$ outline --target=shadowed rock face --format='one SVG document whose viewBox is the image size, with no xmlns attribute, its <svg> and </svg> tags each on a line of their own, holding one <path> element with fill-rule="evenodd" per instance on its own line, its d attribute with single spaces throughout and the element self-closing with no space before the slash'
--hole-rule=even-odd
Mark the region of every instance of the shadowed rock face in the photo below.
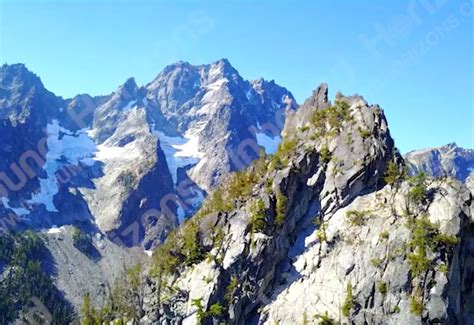
<svg viewBox="0 0 474 325">
<path fill-rule="evenodd" d="M 470 149 L 464 149 L 458 146 L 454 143 L 452 143 L 441 147 L 425 149 L 421 150 L 413 151 L 405 155 L 405 159 L 409 168 L 409 172 L 412 174 L 416 174 L 420 172 L 424 172 L 437 178 L 449 176 L 464 182 L 474 171 L 474 150 Z"/>
<path fill-rule="evenodd" d="M 0 149 L 0 167 L 2 183 L 0 187 L 0 195 L 5 197 L 8 195 L 14 202 L 19 197 L 24 197 L 28 192 L 37 188 L 38 184 L 33 175 L 40 173 L 45 149 L 44 141 L 48 114 L 53 114 L 57 112 L 61 101 L 45 89 L 37 76 L 28 71 L 23 64 L 5 65 L 0 68 L 0 141 L 2 145 Z M 34 160 L 30 157 L 30 161 L 20 161 L 20 157 L 25 153 L 30 151 L 35 151 Z M 26 168 L 19 165 L 28 166 Z"/>
</svg>

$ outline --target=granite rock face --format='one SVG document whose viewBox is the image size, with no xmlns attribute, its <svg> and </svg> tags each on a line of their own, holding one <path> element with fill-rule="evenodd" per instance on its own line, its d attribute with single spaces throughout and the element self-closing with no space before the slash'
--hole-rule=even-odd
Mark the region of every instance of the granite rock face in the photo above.
<svg viewBox="0 0 474 325">
<path fill-rule="evenodd" d="M 433 271 L 428 272 L 423 280 L 420 296 L 425 306 L 421 316 L 410 312 L 412 298 L 416 289 L 406 254 L 406 246 L 413 238 L 411 231 L 406 225 L 408 219 L 404 216 L 409 189 L 406 183 L 399 190 L 387 185 L 382 190 L 357 198 L 354 202 L 332 214 L 323 217 L 326 241 L 321 242 L 318 237 L 318 229 L 309 232 L 309 236 L 297 239 L 302 245 L 295 250 L 299 253 L 290 255 L 290 262 L 281 271 L 281 277 L 275 294 L 269 297 L 271 302 L 263 308 L 261 315 L 261 323 L 300 323 L 305 313 L 309 317 L 328 314 L 332 319 L 338 320 L 348 318 L 356 324 L 414 324 L 444 321 L 464 323 L 460 306 L 467 303 L 467 299 L 461 300 L 455 279 L 463 275 L 454 261 L 450 270 L 446 271 L 440 269 L 458 258 L 458 251 L 448 257 L 444 251 L 433 253 Z M 430 222 L 439 223 L 441 233 L 462 237 L 469 223 L 468 217 L 470 194 L 459 184 L 449 185 L 435 182 L 430 187 L 434 192 L 433 201 L 427 206 Z M 352 286 L 354 305 L 350 318 L 340 314 L 346 300 L 348 284 Z M 347 215 L 354 211 L 365 211 L 366 215 L 361 223 L 356 225 L 348 220 Z M 301 306 L 299 310 L 289 307 L 295 305 Z"/>
<path fill-rule="evenodd" d="M 201 244 L 211 257 L 173 273 L 168 280 L 173 289 L 165 293 L 166 299 L 160 300 L 154 285 L 150 287 L 143 323 L 169 324 L 174 323 L 193 324 L 199 321 L 208 324 L 224 321 L 234 324 L 291 324 L 329 320 L 336 322 L 360 324 L 420 324 L 438 322 L 463 323 L 471 319 L 472 310 L 469 306 L 471 273 L 469 236 L 472 195 L 463 184 L 457 181 L 426 180 L 423 199 L 414 199 L 417 188 L 412 181 L 400 180 L 390 186 L 383 179 L 390 162 L 402 172 L 404 163 L 391 138 L 383 111 L 377 105 L 369 105 L 362 97 L 338 95 L 334 103 L 327 101 L 327 87 L 322 84 L 297 112 L 289 116 L 284 130 L 286 146 L 292 148 L 286 164 L 273 167 L 275 157 L 268 160 L 266 172 L 253 188 L 248 198 L 234 202 L 234 209 L 229 212 L 215 212 L 199 217 Z M 216 233 L 224 232 L 220 247 L 212 246 L 209 239 Z M 277 222 L 282 194 L 286 198 L 283 210 L 284 219 Z M 264 218 L 264 223 L 255 231 L 256 213 Z M 419 254 L 423 255 L 423 272 L 416 271 Z M 223 306 L 223 312 L 215 314 L 216 306 Z"/>
</svg>

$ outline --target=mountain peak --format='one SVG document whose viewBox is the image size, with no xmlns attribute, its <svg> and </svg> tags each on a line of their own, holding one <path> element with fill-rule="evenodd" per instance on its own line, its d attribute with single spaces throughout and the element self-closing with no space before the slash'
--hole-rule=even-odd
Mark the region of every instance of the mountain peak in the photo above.
<svg viewBox="0 0 474 325">
<path fill-rule="evenodd" d="M 4 64 L 0 69 L 0 78 L 2 86 L 16 88 L 20 87 L 27 88 L 34 86 L 44 90 L 44 87 L 39 77 L 28 69 L 25 64 L 21 63 L 11 64 L 12 65 Z"/>
<path fill-rule="evenodd" d="M 210 69 L 211 73 L 217 74 L 217 73 L 227 77 L 236 78 L 236 77 L 241 78 L 238 71 L 235 69 L 227 59 L 223 58 L 210 64 Z"/>
<path fill-rule="evenodd" d="M 117 93 L 121 95 L 123 97 L 127 98 L 135 96 L 138 90 L 138 87 L 134 78 L 130 76 L 125 82 L 125 83 L 118 88 Z"/>
<path fill-rule="evenodd" d="M 234 68 L 231 64 L 228 59 L 224 58 L 223 58 L 221 59 L 220 59 L 212 63 L 212 65 L 216 65 L 216 64 L 227 68 L 231 68 L 234 69 Z"/>
<path fill-rule="evenodd" d="M 163 69 L 162 73 L 167 74 L 177 69 L 190 68 L 194 66 L 189 63 L 190 62 L 184 61 L 178 61 L 176 62 L 168 65 Z"/>
<path fill-rule="evenodd" d="M 457 148 L 458 148 L 458 144 L 457 146 L 456 142 L 451 142 L 453 143 L 449 143 L 446 145 L 444 147 L 452 149 Z"/>
<path fill-rule="evenodd" d="M 6 64 L 7 63 L 3 64 L 1 68 L 0 67 L 0 71 L 9 70 L 28 70 L 25 65 L 24 63 Z"/>
<path fill-rule="evenodd" d="M 331 104 L 328 99 L 328 85 L 325 83 L 321 83 L 313 92 L 311 96 L 302 104 L 294 114 L 288 116 L 283 133 L 286 134 L 290 132 L 300 126 L 307 121 L 308 121 L 315 110 L 322 109 L 327 107 Z"/>
<path fill-rule="evenodd" d="M 0 72 L 5 73 L 3 72 L 16 73 L 22 73 L 29 72 L 31 73 L 27 68 L 25 64 L 21 63 L 9 64 L 4 63 L 0 69 Z"/>
<path fill-rule="evenodd" d="M 123 85 L 125 88 L 130 89 L 137 88 L 137 85 L 135 80 L 134 77 L 131 77 L 127 79 Z"/>
<path fill-rule="evenodd" d="M 260 77 L 250 82 L 255 86 L 268 85 L 274 85 L 276 84 L 274 80 L 267 80 L 262 77 Z"/>
<path fill-rule="evenodd" d="M 328 104 L 328 86 L 327 84 L 323 82 L 314 90 L 312 96 L 308 98 L 306 102 L 311 103 L 312 106 L 319 108 Z"/>
</svg>

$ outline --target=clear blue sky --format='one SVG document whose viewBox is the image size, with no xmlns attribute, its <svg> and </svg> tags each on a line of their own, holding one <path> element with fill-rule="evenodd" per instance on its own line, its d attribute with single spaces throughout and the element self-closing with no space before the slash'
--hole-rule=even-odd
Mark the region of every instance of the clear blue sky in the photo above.
<svg viewBox="0 0 474 325">
<path fill-rule="evenodd" d="M 291 90 L 299 102 L 303 101 L 321 81 L 328 82 L 332 97 L 338 89 L 346 94 L 360 93 L 371 103 L 378 103 L 385 110 L 392 133 L 399 148 L 404 152 L 417 148 L 441 145 L 454 141 L 465 147 L 474 148 L 473 57 L 473 9 L 471 0 L 395 1 L 240 1 L 234 0 L 202 1 L 136 1 L 0 1 L 0 63 L 23 62 L 42 79 L 48 89 L 66 98 L 79 93 L 108 94 L 130 76 L 134 76 L 139 84 L 146 84 L 168 64 L 182 59 L 195 64 L 208 63 L 224 57 L 229 59 L 244 78 L 251 79 L 261 76 L 272 79 Z"/>
</svg>

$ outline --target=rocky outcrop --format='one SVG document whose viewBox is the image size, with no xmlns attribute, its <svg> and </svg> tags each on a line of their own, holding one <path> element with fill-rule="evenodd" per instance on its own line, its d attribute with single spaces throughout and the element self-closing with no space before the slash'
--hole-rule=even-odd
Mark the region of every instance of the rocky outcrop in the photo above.
<svg viewBox="0 0 474 325">
<path fill-rule="evenodd" d="M 288 137 L 283 140 L 282 147 L 292 147 L 287 154 L 281 148 L 276 157 L 267 162 L 267 171 L 259 182 L 253 188 L 251 196 L 236 204 L 237 209 L 229 213 L 208 215 L 199 220 L 203 233 L 200 238 L 209 238 L 218 228 L 225 232 L 222 249 L 211 248 L 210 254 L 217 254 L 215 262 L 204 261 L 191 268 L 185 269 L 178 278 L 172 280 L 173 285 L 179 287 L 186 298 L 170 299 L 161 309 L 156 306 L 150 308 L 150 319 L 166 319 L 183 318 L 185 323 L 193 323 L 199 315 L 192 301 L 199 298 L 205 311 L 214 304 L 226 305 L 228 312 L 225 317 L 232 323 L 244 324 L 257 320 L 290 322 L 291 312 L 284 317 L 271 314 L 271 301 L 277 298 L 282 291 L 298 280 L 290 277 L 295 276 L 293 261 L 306 250 L 319 254 L 322 250 L 316 245 L 301 247 L 304 238 L 316 231 L 312 225 L 315 221 L 322 224 L 351 203 L 356 197 L 379 190 L 384 184 L 383 176 L 389 161 L 399 162 L 400 158 L 396 151 L 382 110 L 377 106 L 368 105 L 360 96 L 345 97 L 340 96 L 330 108 L 318 107 L 310 111 L 298 111 L 293 118 L 299 120 L 298 114 L 305 114 L 300 123 L 288 128 Z M 259 231 L 255 231 L 255 202 L 261 202 L 264 216 L 264 225 Z M 277 168 L 275 159 L 282 159 L 287 162 Z M 329 253 L 334 245 L 324 244 Z M 160 316 L 159 310 L 172 311 Z M 316 259 L 311 267 L 321 264 Z M 313 291 L 316 298 L 320 293 Z M 280 213 L 285 213 L 281 221 Z M 282 199 L 285 203 L 282 212 Z"/>
<path fill-rule="evenodd" d="M 298 109 L 297 114 L 294 112 L 289 112 L 287 120 L 282 134 L 287 134 L 293 130 L 296 130 L 298 126 L 303 125 L 305 121 L 309 121 L 311 115 L 315 109 L 323 109 L 328 107 L 330 103 L 328 99 L 328 87 L 326 83 L 322 83 L 314 90 L 312 96 L 307 99 Z"/>
<path fill-rule="evenodd" d="M 226 322 L 234 324 L 292 324 L 324 321 L 328 323 L 381 324 L 470 323 L 472 316 L 469 301 L 471 296 L 470 233 L 472 195 L 462 183 L 454 180 L 427 180 L 422 177 L 406 180 L 403 173 L 404 163 L 394 146 L 383 112 L 378 106 L 369 105 L 359 96 L 338 96 L 333 104 L 326 99 L 327 88 L 322 84 L 301 109 L 288 118 L 283 141 L 276 155 L 251 167 L 248 173 L 260 176 L 247 197 L 237 197 L 230 212 L 214 211 L 209 207 L 220 202 L 216 193 L 204 206 L 204 212 L 194 217 L 199 225 L 200 246 L 207 254 L 207 259 L 189 266 L 181 266 L 169 276 L 167 284 L 158 291 L 152 286 L 148 296 L 144 323 L 180 323 L 184 324 Z M 386 174 L 394 175 L 386 185 Z M 224 185 L 220 193 L 232 191 Z M 169 256 L 180 256 L 172 248 Z"/>
<path fill-rule="evenodd" d="M 332 214 L 326 214 L 322 221 L 323 228 L 314 227 L 298 237 L 290 252 L 288 263 L 282 267 L 277 287 L 269 298 L 270 303 L 262 309 L 260 323 L 301 323 L 306 314 L 307 319 L 313 319 L 315 315 L 326 315 L 338 322 L 348 319 L 356 324 L 412 324 L 441 322 L 456 323 L 469 323 L 461 317 L 460 304 L 468 302 L 460 300 L 455 279 L 460 277 L 462 273 L 456 262 L 458 258 L 451 248 L 432 252 L 430 262 L 434 264 L 423 276 L 421 289 L 416 289 L 416 279 L 411 269 L 408 246 L 413 242 L 415 236 L 407 225 L 413 217 L 406 214 L 410 189 L 405 182 L 399 189 L 388 186 L 379 191 L 357 198 L 354 202 Z M 464 237 L 469 221 L 468 216 L 470 195 L 460 183 L 449 184 L 433 182 L 431 186 L 433 199 L 426 209 L 429 221 L 438 226 L 440 233 L 459 238 Z M 352 289 L 353 308 L 347 316 L 343 312 L 348 295 L 348 284 Z M 424 307 L 419 316 L 413 310 L 414 299 L 420 299 Z M 350 218 L 357 213 L 365 214 L 357 222 Z M 294 310 L 293 305 L 301 306 Z"/>
<path fill-rule="evenodd" d="M 59 110 L 61 100 L 46 90 L 38 77 L 26 69 L 22 63 L 13 65 L 3 65 L 0 69 L 0 141 L 2 145 L 0 149 L 0 196 L 4 202 L 8 201 L 8 206 L 19 207 L 31 192 L 38 188 L 38 181 L 35 176 L 41 173 L 41 169 L 44 163 L 45 147 L 45 131 L 48 119 L 48 114 L 55 113 Z"/>
<path fill-rule="evenodd" d="M 93 187 L 79 187 L 91 211 L 96 223 L 101 230 L 120 242 L 129 246 L 143 245 L 147 248 L 156 240 L 161 240 L 169 230 L 177 225 L 178 221 L 176 217 L 176 203 L 172 202 L 166 206 L 162 201 L 166 195 L 174 195 L 174 186 L 164 153 L 157 135 L 150 129 L 148 111 L 139 97 L 139 88 L 131 78 L 94 111 L 93 128 L 87 133 L 97 142 L 97 148 L 95 154 L 93 169 L 99 169 L 98 175 L 93 177 Z M 163 212 L 166 208 L 168 213 Z"/>
</svg>

